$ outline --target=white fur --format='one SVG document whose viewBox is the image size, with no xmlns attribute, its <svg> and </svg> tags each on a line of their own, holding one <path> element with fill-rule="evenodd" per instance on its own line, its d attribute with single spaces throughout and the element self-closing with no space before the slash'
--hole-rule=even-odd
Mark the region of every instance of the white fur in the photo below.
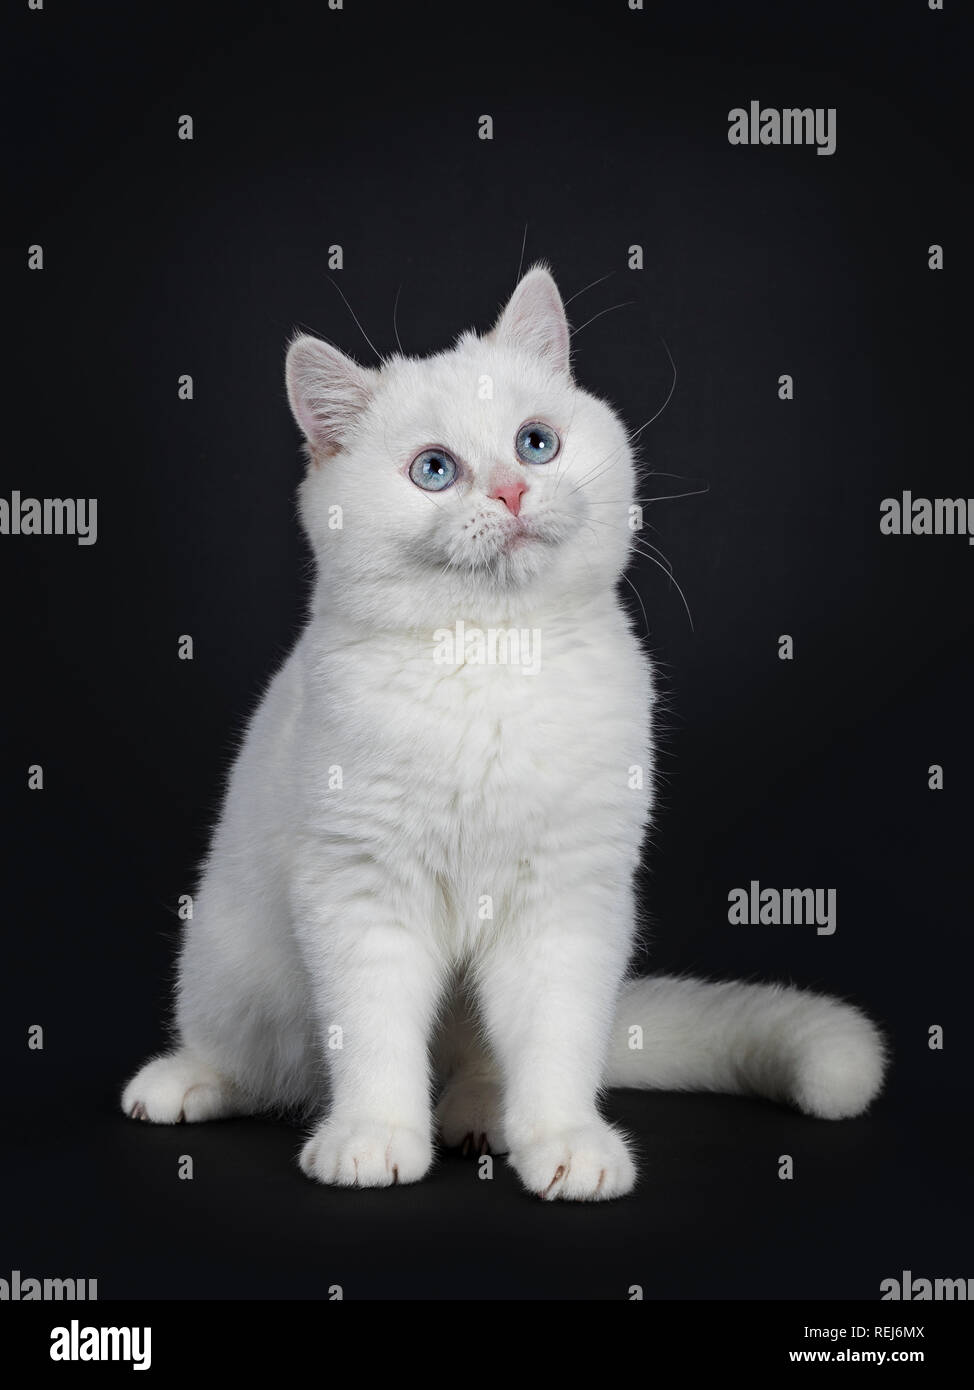
<svg viewBox="0 0 974 1390">
<path fill-rule="evenodd" d="M 123 1091 L 125 1112 L 162 1124 L 268 1108 L 329 1106 L 300 1155 L 305 1172 L 323 1182 L 372 1187 L 421 1180 L 433 1162 L 432 1071 L 445 1083 L 436 1115 L 444 1141 L 474 1150 L 506 1151 L 528 1189 L 546 1198 L 600 1199 L 628 1192 L 636 1174 L 624 1137 L 601 1118 L 596 1101 L 602 1084 L 751 1091 L 791 1101 L 815 1116 L 838 1117 L 862 1111 L 880 1087 L 884 1053 L 874 1025 L 850 1006 L 774 986 L 624 979 L 635 933 L 632 881 L 651 807 L 651 668 L 615 592 L 628 561 L 634 470 L 625 430 L 610 408 L 574 385 L 568 361 L 568 330 L 554 281 L 541 267 L 525 276 L 494 330 L 424 362 L 397 357 L 370 371 L 310 337 L 290 346 L 288 394 L 309 446 L 300 512 L 319 565 L 309 620 L 295 649 L 266 692 L 239 751 L 181 952 L 174 1051 L 147 1064 Z M 541 632 L 541 664 L 534 676 L 511 664 L 435 664 L 434 633 L 456 624 Z M 464 480 L 440 494 L 422 492 L 406 474 L 412 457 L 428 445 L 447 447 L 464 466 Z M 560 454 L 545 465 L 521 464 L 512 445 L 519 426 L 540 418 L 561 435 Z M 518 477 L 528 484 L 518 521 L 492 490 Z M 643 1051 L 628 1049 L 631 1025 L 643 1028 Z M 630 787 L 633 766 L 643 768 L 643 790 Z"/>
</svg>

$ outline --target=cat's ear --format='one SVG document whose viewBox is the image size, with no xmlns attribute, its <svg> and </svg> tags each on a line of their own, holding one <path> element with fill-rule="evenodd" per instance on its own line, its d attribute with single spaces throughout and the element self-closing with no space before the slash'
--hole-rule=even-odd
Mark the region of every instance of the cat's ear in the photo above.
<svg viewBox="0 0 974 1390">
<path fill-rule="evenodd" d="M 517 286 L 490 335 L 491 339 L 501 345 L 532 354 L 558 371 L 566 374 L 570 373 L 570 333 L 564 307 L 555 281 L 545 266 L 537 265 L 527 272 Z"/>
<path fill-rule="evenodd" d="M 329 344 L 307 335 L 299 335 L 290 343 L 286 363 L 286 385 L 292 412 L 310 447 L 312 458 L 326 457 L 336 453 L 359 415 L 369 403 L 373 392 L 375 373 L 359 365 Z"/>
</svg>

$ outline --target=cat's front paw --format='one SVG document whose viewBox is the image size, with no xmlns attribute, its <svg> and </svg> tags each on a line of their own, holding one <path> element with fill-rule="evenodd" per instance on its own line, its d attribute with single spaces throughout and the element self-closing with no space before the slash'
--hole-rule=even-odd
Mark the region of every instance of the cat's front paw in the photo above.
<svg viewBox="0 0 974 1390">
<path fill-rule="evenodd" d="M 512 1142 L 510 1160 L 526 1189 L 545 1200 L 597 1201 L 623 1196 L 632 1189 L 636 1178 L 636 1169 L 623 1135 L 599 1117 L 580 1126 L 556 1131 L 538 1131 L 522 1142 Z"/>
<path fill-rule="evenodd" d="M 337 1117 L 324 1120 L 306 1143 L 298 1160 L 306 1175 L 322 1183 L 350 1187 L 383 1187 L 417 1182 L 425 1176 L 432 1162 L 432 1144 L 428 1135 L 414 1129 L 379 1121 L 365 1120 L 344 1120 Z"/>
</svg>

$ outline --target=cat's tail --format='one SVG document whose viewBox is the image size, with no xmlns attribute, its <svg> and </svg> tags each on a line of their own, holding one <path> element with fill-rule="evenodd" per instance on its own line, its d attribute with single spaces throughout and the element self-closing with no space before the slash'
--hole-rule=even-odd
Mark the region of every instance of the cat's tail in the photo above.
<svg viewBox="0 0 974 1390">
<path fill-rule="evenodd" d="M 881 1089 L 888 1053 L 877 1025 L 858 1009 L 836 999 L 786 986 L 734 982 L 714 983 L 675 977 L 632 978 L 625 984 L 613 1030 L 606 1084 L 616 1087 L 691 1090 L 758 1095 L 792 1104 L 808 1114 L 827 1119 L 849 1118 L 865 1110 Z"/>
</svg>

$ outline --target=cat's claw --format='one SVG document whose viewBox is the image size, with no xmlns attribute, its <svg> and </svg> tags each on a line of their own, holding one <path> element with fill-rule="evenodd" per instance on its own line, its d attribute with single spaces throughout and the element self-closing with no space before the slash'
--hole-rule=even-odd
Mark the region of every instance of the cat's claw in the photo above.
<svg viewBox="0 0 974 1390">
<path fill-rule="evenodd" d="M 543 1200 L 600 1201 L 622 1196 L 631 1191 L 636 1179 L 636 1169 L 624 1136 L 601 1119 L 568 1130 L 534 1135 L 526 1142 L 513 1144 L 510 1160 L 525 1187 Z"/>
<path fill-rule="evenodd" d="M 299 1158 L 300 1167 L 307 1176 L 325 1184 L 359 1188 L 396 1186 L 420 1181 L 427 1173 L 432 1162 L 432 1143 L 418 1130 L 383 1122 L 328 1119 L 321 1123 L 305 1144 Z"/>
<path fill-rule="evenodd" d="M 446 1147 L 459 1149 L 462 1155 L 505 1154 L 508 1150 L 501 1119 L 501 1090 L 499 1084 L 489 1079 L 473 1079 L 458 1077 L 448 1083 L 437 1106 L 436 1115 L 440 1135 Z"/>
<path fill-rule="evenodd" d="M 125 1087 L 122 1097 L 122 1107 L 127 1116 L 134 1120 L 159 1124 L 179 1124 L 217 1119 L 244 1112 L 246 1108 L 230 1083 L 186 1049 L 151 1059 Z"/>
</svg>

